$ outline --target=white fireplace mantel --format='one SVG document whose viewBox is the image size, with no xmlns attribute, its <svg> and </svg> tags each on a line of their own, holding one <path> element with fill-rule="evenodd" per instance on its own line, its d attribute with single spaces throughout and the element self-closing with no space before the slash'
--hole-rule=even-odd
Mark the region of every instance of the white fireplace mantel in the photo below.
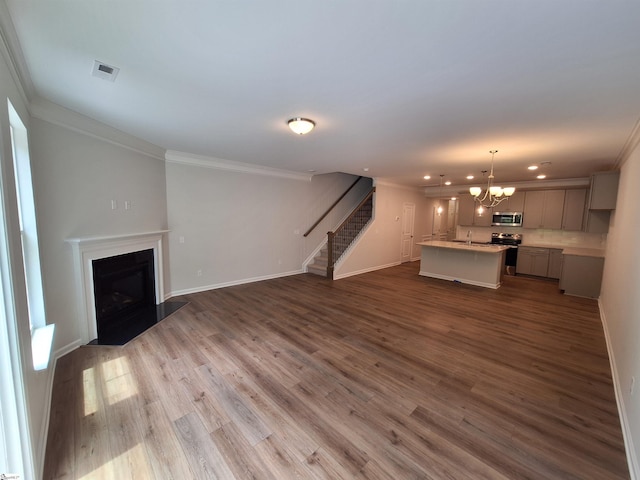
<svg viewBox="0 0 640 480">
<path fill-rule="evenodd" d="M 138 251 L 152 249 L 154 257 L 155 293 L 156 305 L 164 301 L 162 240 L 168 230 L 108 236 L 99 236 L 70 238 L 66 240 L 73 248 L 74 270 L 78 302 L 77 307 L 79 324 L 83 333 L 82 341 L 86 344 L 97 337 L 97 323 L 96 319 L 92 261 Z"/>
</svg>

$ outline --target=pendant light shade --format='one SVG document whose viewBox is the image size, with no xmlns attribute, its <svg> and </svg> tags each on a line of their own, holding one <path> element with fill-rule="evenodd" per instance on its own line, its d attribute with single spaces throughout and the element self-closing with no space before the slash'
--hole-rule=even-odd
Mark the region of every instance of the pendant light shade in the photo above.
<svg viewBox="0 0 640 480">
<path fill-rule="evenodd" d="M 290 129 L 295 133 L 299 135 L 303 135 L 309 133 L 315 126 L 315 122 L 309 119 L 298 117 L 296 117 L 291 119 L 287 122 Z"/>
</svg>

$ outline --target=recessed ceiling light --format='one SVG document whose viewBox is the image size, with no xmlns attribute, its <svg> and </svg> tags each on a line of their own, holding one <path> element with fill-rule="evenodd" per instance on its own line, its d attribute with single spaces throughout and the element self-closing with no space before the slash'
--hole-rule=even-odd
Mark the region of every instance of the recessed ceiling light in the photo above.
<svg viewBox="0 0 640 480">
<path fill-rule="evenodd" d="M 530 165 L 532 166 L 528 166 L 528 170 L 537 170 L 538 168 L 538 166 L 536 165 Z"/>
<path fill-rule="evenodd" d="M 431 179 L 431 176 L 430 175 L 426 175 L 423 177 L 426 181 L 427 180 Z"/>
<path fill-rule="evenodd" d="M 542 179 L 546 178 L 546 175 L 542 174 L 539 175 L 538 174 L 536 178 L 538 179 Z"/>
<path fill-rule="evenodd" d="M 452 183 L 451 181 L 450 181 L 443 182 L 445 183 L 443 184 L 448 186 L 452 184 Z"/>
<path fill-rule="evenodd" d="M 470 180 L 474 179 L 474 176 L 473 175 L 469 175 L 466 177 L 469 181 Z"/>
<path fill-rule="evenodd" d="M 453 201 L 457 200 L 457 197 L 451 197 L 452 202 Z"/>
<path fill-rule="evenodd" d="M 364 167 L 363 170 L 364 172 L 368 172 L 369 171 L 369 167 Z"/>
</svg>

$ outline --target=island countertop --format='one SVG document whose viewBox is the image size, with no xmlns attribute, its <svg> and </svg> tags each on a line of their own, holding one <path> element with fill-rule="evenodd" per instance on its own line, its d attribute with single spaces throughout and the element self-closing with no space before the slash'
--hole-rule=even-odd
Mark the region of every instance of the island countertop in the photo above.
<svg viewBox="0 0 640 480">
<path fill-rule="evenodd" d="M 499 253 L 511 248 L 506 245 L 472 243 L 471 245 L 462 242 L 444 241 L 431 240 L 433 241 L 419 242 L 417 245 L 428 247 L 444 248 L 476 252 L 485 253 Z"/>
</svg>

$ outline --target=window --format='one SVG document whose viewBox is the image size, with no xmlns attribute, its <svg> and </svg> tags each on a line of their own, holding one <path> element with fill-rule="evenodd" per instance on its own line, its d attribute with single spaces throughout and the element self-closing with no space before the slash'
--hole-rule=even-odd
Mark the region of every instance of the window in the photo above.
<svg viewBox="0 0 640 480">
<path fill-rule="evenodd" d="M 34 369 L 39 370 L 47 368 L 49 361 L 53 336 L 53 325 L 46 325 L 45 309 L 39 250 L 35 208 L 29 152 L 27 130 L 10 101 L 8 101 L 8 107 L 10 131 L 17 199 L 19 223 L 28 307 L 29 325 L 32 337 L 32 353 Z"/>
</svg>

